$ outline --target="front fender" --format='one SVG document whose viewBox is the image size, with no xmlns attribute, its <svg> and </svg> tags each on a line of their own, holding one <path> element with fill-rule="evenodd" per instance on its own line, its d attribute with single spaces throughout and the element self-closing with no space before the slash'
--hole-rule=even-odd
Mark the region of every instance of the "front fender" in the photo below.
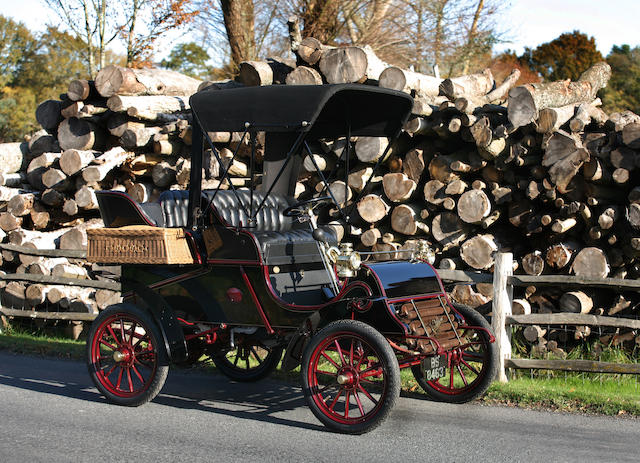
<svg viewBox="0 0 640 463">
<path fill-rule="evenodd" d="M 158 324 L 163 337 L 168 358 L 174 362 L 182 362 L 188 359 L 188 351 L 186 341 L 181 327 L 172 308 L 162 296 L 145 285 L 136 281 L 126 280 L 126 287 L 131 290 L 131 295 L 127 297 L 127 302 L 133 302 L 138 306 L 144 308 L 150 312 Z"/>
</svg>

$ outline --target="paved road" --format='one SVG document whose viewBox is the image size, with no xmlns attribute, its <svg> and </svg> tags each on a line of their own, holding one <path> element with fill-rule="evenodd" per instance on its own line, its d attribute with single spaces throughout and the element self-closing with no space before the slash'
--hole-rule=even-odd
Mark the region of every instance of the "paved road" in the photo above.
<svg viewBox="0 0 640 463">
<path fill-rule="evenodd" d="M 416 461 L 478 462 L 637 461 L 640 420 L 570 415 L 475 405 L 449 405 L 402 397 L 383 426 L 365 436 L 345 436 L 327 432 L 306 407 L 299 388 L 271 380 L 251 385 L 231 383 L 221 376 L 172 370 L 163 392 L 154 402 L 139 408 L 126 408 L 107 404 L 92 386 L 83 363 L 21 356 L 0 352 L 0 462 L 29 461 L 159 461 L 262 462 L 307 461 L 320 462 L 365 461 L 407 462 Z"/>
</svg>

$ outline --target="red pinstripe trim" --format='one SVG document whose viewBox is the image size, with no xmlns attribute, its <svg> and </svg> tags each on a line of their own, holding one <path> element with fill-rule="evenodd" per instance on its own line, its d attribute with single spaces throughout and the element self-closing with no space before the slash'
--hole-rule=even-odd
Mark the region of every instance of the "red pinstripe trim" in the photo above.
<svg viewBox="0 0 640 463">
<path fill-rule="evenodd" d="M 273 334 L 275 332 L 271 326 L 269 321 L 261 305 L 244 269 L 245 268 L 239 267 L 244 281 L 250 293 L 254 303 L 264 324 L 266 329 L 269 334 Z"/>
</svg>

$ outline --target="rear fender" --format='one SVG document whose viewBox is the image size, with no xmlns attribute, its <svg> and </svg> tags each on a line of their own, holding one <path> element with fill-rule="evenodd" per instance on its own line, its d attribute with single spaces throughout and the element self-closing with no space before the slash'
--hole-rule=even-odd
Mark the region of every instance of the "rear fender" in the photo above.
<svg viewBox="0 0 640 463">
<path fill-rule="evenodd" d="M 132 292 L 133 301 L 137 306 L 142 307 L 149 311 L 158 324 L 163 337 L 168 358 L 174 362 L 182 362 L 188 359 L 188 351 L 186 342 L 183 331 L 172 308 L 162 296 L 148 287 L 138 282 L 129 280 L 126 285 Z"/>
</svg>

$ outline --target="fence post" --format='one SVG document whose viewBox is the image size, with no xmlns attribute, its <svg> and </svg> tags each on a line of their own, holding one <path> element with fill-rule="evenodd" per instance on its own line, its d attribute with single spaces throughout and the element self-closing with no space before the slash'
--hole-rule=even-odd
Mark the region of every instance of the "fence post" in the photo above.
<svg viewBox="0 0 640 463">
<path fill-rule="evenodd" d="M 499 366 L 497 376 L 497 380 L 501 382 L 508 382 L 505 370 L 505 359 L 511 359 L 511 330 L 505 325 L 506 316 L 511 315 L 512 311 L 513 287 L 508 284 L 508 277 L 513 274 L 513 257 L 511 253 L 502 253 L 498 252 L 495 257 L 493 281 L 492 324 L 492 328 L 494 332 L 499 355 Z"/>
</svg>

